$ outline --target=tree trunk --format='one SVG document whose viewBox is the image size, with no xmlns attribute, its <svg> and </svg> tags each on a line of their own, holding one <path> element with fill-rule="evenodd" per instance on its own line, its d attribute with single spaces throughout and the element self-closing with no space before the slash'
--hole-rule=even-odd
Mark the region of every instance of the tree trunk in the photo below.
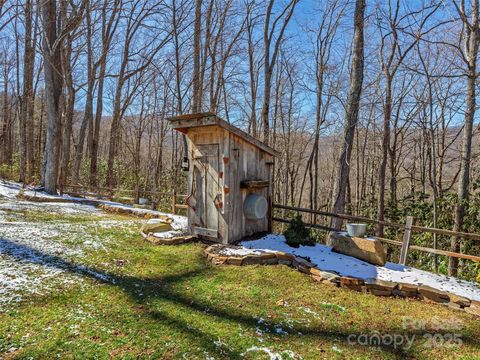
<svg viewBox="0 0 480 360">
<path fill-rule="evenodd" d="M 44 60 L 45 93 L 47 122 L 47 127 L 45 148 L 43 160 L 42 177 L 42 182 L 47 193 L 52 194 L 57 194 L 57 183 L 61 135 L 61 115 L 62 87 L 61 64 L 62 60 L 60 43 L 54 44 L 57 40 L 57 31 L 56 0 L 46 0 L 42 3 L 43 17 L 43 28 L 44 32 L 43 47 L 42 51 Z"/>
<path fill-rule="evenodd" d="M 75 90 L 73 84 L 72 70 L 70 65 L 72 48 L 72 41 L 70 37 L 68 37 L 67 43 L 63 60 L 63 74 L 65 81 L 67 97 L 65 107 L 65 114 L 63 130 L 62 149 L 63 147 L 59 182 L 61 193 L 66 184 L 68 177 L 70 158 L 70 152 L 72 131 L 75 99 Z"/>
<path fill-rule="evenodd" d="M 193 91 L 192 108 L 192 112 L 195 113 L 200 112 L 202 107 L 201 102 L 202 102 L 201 95 L 200 70 L 200 51 L 201 28 L 201 15 L 202 13 L 201 8 L 202 4 L 202 0 L 195 0 L 195 9 L 194 32 L 194 53 L 193 76 Z"/>
<path fill-rule="evenodd" d="M 386 88 L 384 116 L 382 147 L 382 158 L 379 169 L 378 199 L 377 216 L 377 220 L 380 222 L 384 222 L 385 202 L 386 169 L 387 168 L 388 156 L 388 151 L 390 144 L 390 125 L 392 102 L 392 92 L 391 90 L 392 80 L 388 73 L 386 75 Z M 380 223 L 377 224 L 376 235 L 383 238 L 384 230 L 384 225 Z"/>
<path fill-rule="evenodd" d="M 461 232 L 463 229 L 465 212 L 468 205 L 470 168 L 472 141 L 472 131 L 476 105 L 476 64 L 478 52 L 479 40 L 479 7 L 478 0 L 472 0 L 472 24 L 468 25 L 467 34 L 465 41 L 465 48 L 467 49 L 468 69 L 466 96 L 466 107 L 464 117 L 463 139 L 461 164 L 457 195 L 457 202 L 455 214 L 455 218 L 454 231 Z M 458 273 L 458 258 L 449 258 L 449 264 L 448 271 L 450 276 L 456 276 Z M 450 250 L 453 252 L 459 252 L 460 248 L 460 239 L 457 237 L 452 237 Z"/>
<path fill-rule="evenodd" d="M 360 101 L 363 79 L 364 57 L 364 15 L 366 4 L 365 0 L 356 0 L 354 19 L 354 36 L 352 66 L 352 71 L 350 81 L 350 91 L 344 129 L 344 140 L 342 146 L 342 150 L 339 162 L 334 203 L 332 211 L 335 213 L 343 213 L 345 208 L 345 200 L 350 171 L 350 161 L 356 125 L 357 126 Z M 340 229 L 342 224 L 341 219 L 333 218 L 332 223 L 332 228 Z"/>
</svg>

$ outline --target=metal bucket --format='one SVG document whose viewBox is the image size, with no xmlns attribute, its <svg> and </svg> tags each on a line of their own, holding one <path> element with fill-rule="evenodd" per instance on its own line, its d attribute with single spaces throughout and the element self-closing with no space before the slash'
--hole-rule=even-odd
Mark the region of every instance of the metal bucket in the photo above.
<svg viewBox="0 0 480 360">
<path fill-rule="evenodd" d="M 364 237 L 366 233 L 367 225 L 368 224 L 362 223 L 350 223 L 346 225 L 348 235 L 352 237 Z"/>
</svg>

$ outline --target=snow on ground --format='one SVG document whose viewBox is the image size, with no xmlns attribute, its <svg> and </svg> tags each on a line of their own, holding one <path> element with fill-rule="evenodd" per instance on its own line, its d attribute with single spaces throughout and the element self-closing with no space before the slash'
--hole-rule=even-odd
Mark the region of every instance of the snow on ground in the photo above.
<svg viewBox="0 0 480 360">
<path fill-rule="evenodd" d="M 28 189 L 24 189 L 24 195 L 33 196 L 46 199 L 64 199 L 70 201 L 65 203 L 57 202 L 45 203 L 31 202 L 16 202 L 16 196 L 22 188 L 22 184 L 9 181 L 0 180 L 0 199 L 5 198 L 9 200 L 14 199 L 15 201 L 11 201 L 3 204 L 0 201 L 0 210 L 3 208 L 14 210 L 27 209 L 37 210 L 38 209 L 44 209 L 51 212 L 60 213 L 66 213 L 75 214 L 95 212 L 99 214 L 105 214 L 101 210 L 91 205 L 85 205 L 70 202 L 76 200 L 82 201 L 86 199 L 90 200 L 94 200 L 100 204 L 104 204 L 116 208 L 130 210 L 133 214 L 142 215 L 148 214 L 155 215 L 167 216 L 173 219 L 172 230 L 177 231 L 185 231 L 187 228 L 187 217 L 179 215 L 175 215 L 154 210 L 138 208 L 132 206 L 106 200 L 102 200 L 92 197 L 80 198 L 67 195 L 51 195 L 44 192 Z"/>
<path fill-rule="evenodd" d="M 172 239 L 176 237 L 180 237 L 184 236 L 188 234 L 187 230 L 186 229 L 184 230 L 172 230 L 163 232 L 159 232 L 153 233 L 153 236 L 160 239 Z"/>
<path fill-rule="evenodd" d="M 387 281 L 419 285 L 426 285 L 436 289 L 456 294 L 473 300 L 480 301 L 480 287 L 474 283 L 440 275 L 393 263 L 388 262 L 383 267 L 373 265 L 353 257 L 337 253 L 332 251 L 331 247 L 320 244 L 313 246 L 301 246 L 298 248 L 292 248 L 285 243 L 285 239 L 283 235 L 270 234 L 258 240 L 242 242 L 240 245 L 250 249 L 279 251 L 291 253 L 297 256 L 306 258 L 307 257 L 320 269 L 324 271 L 333 271 L 343 276 L 347 276 L 359 278 L 366 280 L 374 278 Z"/>
<path fill-rule="evenodd" d="M 51 203 L 47 202 L 41 203 L 26 201 L 19 202 L 17 199 L 7 199 L 7 201 L 1 202 L 1 195 L 0 197 L 0 212 L 17 211 L 23 211 L 27 210 L 32 211 L 41 211 L 54 214 L 75 215 L 90 215 L 94 213 L 98 216 L 104 216 L 107 214 L 93 206 L 73 203 L 57 203 L 53 202 Z"/>
<path fill-rule="evenodd" d="M 115 240 L 95 235 L 96 229 L 108 227 L 120 227 L 131 228 L 136 220 L 105 220 L 106 213 L 94 206 L 71 202 L 80 198 L 73 198 L 67 195 L 50 195 L 29 189 L 23 189 L 26 195 L 52 199 L 63 198 L 70 202 L 35 202 L 18 200 L 16 196 L 22 189 L 22 184 L 0 180 L 0 311 L 12 303 L 17 302 L 29 294 L 46 294 L 62 285 L 76 284 L 82 281 L 84 275 L 108 282 L 108 275 L 94 271 L 78 263 L 85 256 L 87 251 L 108 251 L 108 245 Z M 127 208 L 139 214 L 165 215 L 173 219 L 171 233 L 183 233 L 187 226 L 187 217 L 144 209 L 138 209 L 124 204 L 94 199 L 101 203 L 120 208 Z M 26 221 L 25 210 L 34 213 L 48 213 L 62 215 L 81 215 L 99 217 L 91 222 L 45 221 Z"/>
<path fill-rule="evenodd" d="M 238 256 L 257 255 L 261 255 L 262 253 L 269 252 L 273 252 L 275 251 L 267 250 L 260 250 L 248 248 L 225 248 L 220 251 L 220 254 L 226 256 Z"/>
<path fill-rule="evenodd" d="M 0 198 L 14 199 L 22 187 L 21 184 L 12 182 L 6 182 L 2 180 L 0 182 Z"/>
<path fill-rule="evenodd" d="M 108 251 L 108 247 L 115 239 L 96 235 L 97 230 L 102 228 L 119 227 L 129 228 L 136 222 L 132 220 L 108 220 L 104 218 L 105 214 L 100 210 L 92 206 L 73 203 L 39 203 L 17 200 L 16 196 L 21 188 L 20 184 L 0 182 L 0 312 L 11 304 L 19 301 L 29 294 L 45 294 L 51 291 L 58 291 L 59 286 L 82 283 L 83 274 L 103 281 L 107 281 L 107 275 L 94 271 L 82 265 L 78 264 L 88 251 Z M 87 215 L 94 216 L 93 221 L 89 222 L 47 221 L 28 221 L 24 211 L 29 211 L 33 214 L 43 212 L 65 215 Z"/>
<path fill-rule="evenodd" d="M 276 352 L 266 347 L 261 347 L 253 346 L 246 350 L 245 353 L 244 353 L 240 355 L 244 356 L 248 353 L 263 353 L 267 355 L 270 360 L 275 360 L 292 359 L 296 358 L 296 354 L 290 350 L 286 350 L 281 352 Z"/>
<path fill-rule="evenodd" d="M 153 210 L 138 208 L 128 205 L 118 203 L 109 201 L 101 201 L 101 203 L 121 209 L 127 209 L 135 214 L 140 215 L 148 215 L 146 214 L 154 215 L 158 215 L 167 216 L 173 219 L 172 228 L 176 230 L 174 223 L 178 225 L 178 229 L 187 227 L 187 216 L 175 215 L 171 214 L 162 212 L 161 211 Z"/>
</svg>

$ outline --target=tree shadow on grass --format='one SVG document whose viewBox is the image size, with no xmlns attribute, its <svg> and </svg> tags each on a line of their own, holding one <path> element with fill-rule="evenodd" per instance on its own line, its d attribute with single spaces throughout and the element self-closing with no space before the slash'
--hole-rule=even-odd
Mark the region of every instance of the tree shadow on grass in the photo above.
<svg viewBox="0 0 480 360">
<path fill-rule="evenodd" d="M 75 263 L 55 255 L 51 255 L 25 245 L 17 243 L 5 238 L 0 238 L 0 254 L 4 254 L 18 260 L 60 270 L 84 277 L 92 279 L 104 284 L 118 287 L 127 294 L 132 301 L 140 305 L 138 308 L 143 314 L 151 319 L 163 322 L 174 327 L 197 342 L 201 341 L 204 348 L 213 354 L 230 359 L 242 358 L 242 354 L 225 346 L 218 346 L 218 338 L 202 330 L 195 328 L 189 323 L 164 311 L 149 306 L 148 301 L 155 300 L 163 300 L 184 308 L 189 311 L 194 311 L 204 316 L 210 316 L 213 323 L 216 318 L 233 322 L 247 327 L 255 331 L 259 321 L 250 315 L 222 307 L 213 307 L 173 289 L 175 286 L 192 278 L 206 275 L 209 270 L 208 266 L 172 275 L 150 278 L 141 278 L 116 274 L 102 270 Z M 366 333 L 361 331 L 351 331 L 329 330 L 307 327 L 300 323 L 291 328 L 289 334 L 283 335 L 291 338 L 308 336 L 321 338 L 333 341 L 340 340 L 349 345 L 364 349 L 365 345 L 351 344 L 347 341 L 350 336 L 357 337 Z M 393 344 L 389 345 L 381 344 L 380 348 L 396 358 L 401 359 L 408 357 L 408 352 Z M 421 338 L 425 334 L 421 330 L 402 330 L 402 334 L 411 337 Z M 478 344 L 478 342 L 469 336 L 462 335 L 462 342 L 467 343 Z"/>
</svg>

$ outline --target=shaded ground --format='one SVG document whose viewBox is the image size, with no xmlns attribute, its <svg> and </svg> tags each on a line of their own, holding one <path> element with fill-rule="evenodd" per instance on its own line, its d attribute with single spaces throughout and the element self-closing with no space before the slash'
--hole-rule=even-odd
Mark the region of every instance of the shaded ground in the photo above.
<svg viewBox="0 0 480 360">
<path fill-rule="evenodd" d="M 110 358 L 228 358 L 303 359 L 332 358 L 476 358 L 480 352 L 480 320 L 436 304 L 377 297 L 315 283 L 298 271 L 282 266 L 214 267 L 203 256 L 203 245 L 155 246 L 143 241 L 138 232 L 140 222 L 125 218 L 106 216 L 96 213 L 72 214 L 61 211 L 41 211 L 22 206 L 29 204 L 17 202 L 12 211 L 0 205 L 0 269 L 7 273 L 29 274 L 13 293 L 19 297 L 15 302 L 5 303 L 0 312 L 0 353 L 6 358 Z M 389 342 L 385 335 L 413 339 L 413 345 L 406 350 Z M 360 345 L 373 334 L 383 335 L 383 345 L 378 347 Z M 39 277 L 38 286 L 31 292 L 27 287 Z"/>
</svg>

